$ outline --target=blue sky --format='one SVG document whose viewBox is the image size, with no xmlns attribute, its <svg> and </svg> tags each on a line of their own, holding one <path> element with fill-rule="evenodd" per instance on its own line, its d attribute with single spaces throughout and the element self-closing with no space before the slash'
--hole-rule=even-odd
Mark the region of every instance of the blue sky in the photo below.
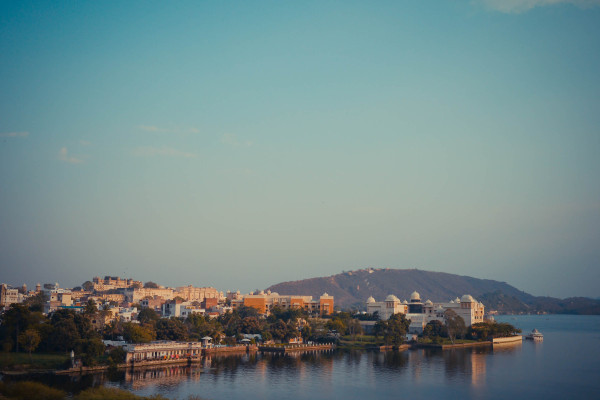
<svg viewBox="0 0 600 400">
<path fill-rule="evenodd" d="M 190 284 L 246 291 L 284 281 L 323 276 L 361 267 L 419 268 L 500 280 L 537 295 L 600 297 L 600 131 L 600 1 L 552 0 L 458 1 L 434 2 L 2 2 L 0 14 L 0 280 L 13 284 L 59 281 L 64 286 L 74 286 L 96 275 L 118 275 L 170 285 Z"/>
</svg>

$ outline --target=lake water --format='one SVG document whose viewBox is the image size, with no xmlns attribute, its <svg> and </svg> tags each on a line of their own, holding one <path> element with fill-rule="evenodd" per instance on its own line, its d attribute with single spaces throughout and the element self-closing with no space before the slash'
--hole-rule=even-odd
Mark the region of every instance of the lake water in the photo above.
<svg viewBox="0 0 600 400">
<path fill-rule="evenodd" d="M 530 341 L 498 348 L 479 348 L 448 350 L 410 350 L 402 352 L 347 352 L 339 351 L 290 355 L 265 355 L 257 354 L 210 358 L 202 365 L 191 367 L 168 367 L 151 370 L 92 375 L 81 377 L 51 377 L 53 383 L 75 391 L 87 386 L 101 384 L 124 388 L 143 395 L 160 394 L 167 397 L 183 399 L 192 394 L 208 399 L 352 399 L 395 398 L 494 399 L 531 398 L 535 399 L 600 398 L 600 316 L 545 315 L 541 316 L 499 316 L 496 320 L 511 323 L 528 333 L 535 327 L 545 335 L 542 344 Z"/>
</svg>

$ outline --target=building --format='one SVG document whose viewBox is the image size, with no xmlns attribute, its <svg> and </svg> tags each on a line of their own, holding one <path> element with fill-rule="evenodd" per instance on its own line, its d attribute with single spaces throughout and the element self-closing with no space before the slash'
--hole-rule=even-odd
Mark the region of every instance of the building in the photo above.
<svg viewBox="0 0 600 400">
<path fill-rule="evenodd" d="M 161 308 L 162 316 L 166 318 L 177 317 L 187 318 L 190 315 L 194 314 L 198 314 L 205 315 L 205 309 L 200 306 L 192 304 L 192 302 L 183 302 L 177 298 L 176 300 L 168 301 L 163 304 Z"/>
<path fill-rule="evenodd" d="M 310 313 L 322 315 L 329 315 L 333 312 L 334 306 L 334 297 L 325 293 L 318 299 L 313 299 L 312 296 L 294 295 L 279 295 L 278 293 L 267 291 L 268 292 L 261 291 L 254 294 L 241 295 L 231 301 L 232 306 L 235 309 L 241 306 L 252 307 L 258 310 L 262 314 L 268 315 L 274 307 L 279 307 L 283 309 L 298 308 L 303 309 Z"/>
<path fill-rule="evenodd" d="M 162 306 L 166 301 L 163 297 L 158 296 L 154 296 L 152 297 L 147 297 L 143 299 L 140 301 L 140 305 L 144 308 L 150 308 L 157 312 L 161 312 Z"/>
<path fill-rule="evenodd" d="M 139 361 L 150 360 L 181 359 L 190 358 L 196 358 L 201 356 L 202 348 L 202 343 L 198 342 L 185 342 L 163 341 L 156 341 L 146 344 L 130 344 L 122 347 L 126 352 L 126 361 L 127 363 Z"/>
<path fill-rule="evenodd" d="M 177 287 L 175 291 L 175 296 L 178 296 L 182 298 L 186 301 L 197 301 L 201 302 L 208 298 L 215 299 L 219 300 L 224 299 L 223 293 L 212 287 L 194 287 L 191 285 L 186 286 Z"/>
<path fill-rule="evenodd" d="M 12 304 L 19 303 L 20 301 L 19 289 L 10 287 L 6 284 L 0 284 L 0 307 L 8 307 Z"/>
<path fill-rule="evenodd" d="M 115 277 L 105 276 L 103 280 L 99 277 L 94 277 L 92 282 L 94 290 L 99 292 L 116 289 L 122 289 L 129 288 L 135 285 L 141 287 L 143 282 L 139 281 L 136 281 L 130 278 L 124 279 L 119 277 Z"/>
<path fill-rule="evenodd" d="M 125 300 L 133 303 L 137 303 L 146 297 L 153 297 L 158 296 L 163 298 L 166 300 L 170 300 L 177 296 L 172 288 L 129 288 L 124 290 Z"/>
<path fill-rule="evenodd" d="M 446 303 L 433 303 L 430 299 L 422 303 L 419 293 L 415 291 L 411 294 L 410 303 L 406 301 L 401 302 L 396 296 L 389 295 L 384 302 L 377 302 L 371 296 L 367 300 L 367 312 L 371 314 L 378 313 L 380 319 L 389 319 L 394 313 L 403 313 L 411 322 L 408 332 L 415 333 L 421 333 L 426 324 L 434 320 L 438 320 L 445 323 L 445 312 L 449 310 L 453 311 L 464 320 L 466 326 L 470 326 L 475 323 L 483 322 L 484 318 L 485 306 L 481 303 L 476 301 L 472 296 L 467 294 Z"/>
<path fill-rule="evenodd" d="M 406 301 L 402 303 L 396 296 L 389 294 L 384 302 L 376 302 L 372 296 L 367 299 L 367 313 L 372 314 L 377 313 L 380 319 L 385 320 L 389 319 L 393 314 L 399 313 L 406 314 L 408 311 L 408 307 Z"/>
</svg>

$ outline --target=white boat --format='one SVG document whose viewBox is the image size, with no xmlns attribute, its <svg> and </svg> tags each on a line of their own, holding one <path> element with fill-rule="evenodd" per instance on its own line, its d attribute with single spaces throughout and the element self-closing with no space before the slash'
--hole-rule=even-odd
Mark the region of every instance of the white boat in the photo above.
<svg viewBox="0 0 600 400">
<path fill-rule="evenodd" d="M 533 329 L 531 333 L 530 334 L 526 336 L 526 339 L 537 341 L 543 341 L 543 334 L 536 329 Z"/>
</svg>

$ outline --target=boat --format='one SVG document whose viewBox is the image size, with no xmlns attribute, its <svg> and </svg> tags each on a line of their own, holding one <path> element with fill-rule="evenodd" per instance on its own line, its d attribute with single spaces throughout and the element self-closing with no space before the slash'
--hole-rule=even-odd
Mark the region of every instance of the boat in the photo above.
<svg viewBox="0 0 600 400">
<path fill-rule="evenodd" d="M 526 336 L 526 339 L 537 341 L 543 341 L 543 334 L 536 329 L 533 329 L 531 333 L 530 334 Z"/>
</svg>

